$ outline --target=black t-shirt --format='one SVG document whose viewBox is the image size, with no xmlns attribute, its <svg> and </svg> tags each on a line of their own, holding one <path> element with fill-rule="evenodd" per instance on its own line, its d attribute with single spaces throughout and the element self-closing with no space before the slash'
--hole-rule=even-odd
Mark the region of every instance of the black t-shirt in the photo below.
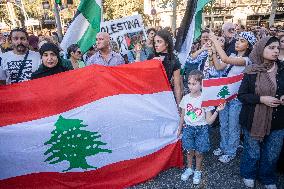
<svg viewBox="0 0 284 189">
<path fill-rule="evenodd" d="M 233 40 L 228 43 L 225 43 L 225 47 L 224 48 L 227 55 L 227 56 L 231 56 L 229 55 L 233 54 L 237 55 L 237 51 L 235 49 L 236 39 L 234 38 L 235 39 L 231 39 Z"/>
<path fill-rule="evenodd" d="M 168 79 L 169 83 L 171 80 L 171 79 L 173 76 L 174 71 L 179 70 L 181 68 L 181 64 L 180 64 L 179 60 L 174 54 L 170 57 L 168 53 L 161 53 L 154 55 L 155 54 L 151 54 L 148 58 L 148 60 L 153 59 L 155 57 L 163 56 L 165 57 L 163 61 L 162 62 L 163 65 L 165 69 Z"/>
</svg>

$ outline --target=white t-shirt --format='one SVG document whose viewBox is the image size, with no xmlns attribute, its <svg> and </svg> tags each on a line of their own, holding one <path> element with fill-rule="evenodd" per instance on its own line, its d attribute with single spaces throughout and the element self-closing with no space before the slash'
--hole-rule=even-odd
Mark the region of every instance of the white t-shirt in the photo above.
<svg viewBox="0 0 284 189">
<path fill-rule="evenodd" d="M 206 121 L 205 117 L 205 113 L 214 109 L 214 107 L 205 107 L 207 108 L 201 107 L 202 100 L 201 95 L 198 97 L 191 97 L 190 94 L 186 94 L 182 99 L 179 105 L 179 107 L 185 110 L 185 113 L 184 120 L 187 125 L 196 126 L 200 126 L 209 124 Z"/>
<path fill-rule="evenodd" d="M 246 67 L 247 66 L 251 64 L 251 62 L 248 57 L 239 57 L 240 58 L 244 58 L 246 62 L 245 66 L 239 66 L 233 65 L 233 66 L 229 72 L 227 76 L 228 77 L 229 77 L 241 74 L 244 70 Z M 230 57 L 238 57 L 235 54 L 231 54 Z M 230 66 L 230 64 L 228 64 L 226 69 L 228 69 Z"/>
<path fill-rule="evenodd" d="M 13 51 L 9 51 L 0 55 L 0 80 L 6 80 L 6 84 L 16 83 L 16 82 L 21 65 L 23 62 L 25 55 L 18 55 L 13 53 Z M 31 79 L 32 72 L 35 72 L 38 68 L 41 63 L 40 53 L 33 51 L 30 50 L 26 60 L 24 68 L 22 71 L 22 73 L 19 78 L 19 82 L 26 81 Z"/>
</svg>

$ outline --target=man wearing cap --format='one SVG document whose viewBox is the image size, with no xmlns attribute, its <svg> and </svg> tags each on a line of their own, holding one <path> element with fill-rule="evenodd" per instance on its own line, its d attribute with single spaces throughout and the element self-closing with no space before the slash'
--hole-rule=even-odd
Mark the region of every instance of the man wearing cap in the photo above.
<svg viewBox="0 0 284 189">
<path fill-rule="evenodd" d="M 29 44 L 28 39 L 28 33 L 24 29 L 18 28 L 17 29 L 13 29 L 10 33 L 9 39 L 11 42 L 13 49 L 12 51 L 9 51 L 0 55 L 0 85 L 10 84 L 30 80 L 33 72 L 37 70 L 40 64 L 40 56 L 38 52 L 35 52 L 28 49 Z"/>
<path fill-rule="evenodd" d="M 92 56 L 91 56 L 87 62 L 87 65 L 95 64 L 107 66 L 115 66 L 120 65 L 125 63 L 123 57 L 119 54 L 113 51 L 112 50 L 110 44 L 110 38 L 109 34 L 104 32 L 101 32 L 96 35 L 96 45 L 98 52 L 97 52 Z"/>
</svg>

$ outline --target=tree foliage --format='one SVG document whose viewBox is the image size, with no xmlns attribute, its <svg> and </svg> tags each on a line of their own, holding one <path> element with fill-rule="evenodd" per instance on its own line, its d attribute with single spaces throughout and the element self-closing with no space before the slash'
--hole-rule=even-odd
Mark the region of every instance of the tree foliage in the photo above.
<svg viewBox="0 0 284 189">
<path fill-rule="evenodd" d="M 109 20 L 118 19 L 123 17 L 132 15 L 134 12 L 138 12 L 143 18 L 143 20 L 147 19 L 147 15 L 144 14 L 144 8 L 143 1 L 139 0 L 104 0 L 103 2 L 103 6 L 104 20 Z"/>
<path fill-rule="evenodd" d="M 43 13 L 42 4 L 42 0 L 24 0 L 23 3 L 26 11 L 29 17 L 33 18 L 37 18 L 41 17 L 41 16 Z"/>
<path fill-rule="evenodd" d="M 160 3 L 160 7 L 163 8 L 168 8 L 168 6 L 173 7 L 173 1 L 175 0 L 161 0 Z M 177 6 L 182 5 L 180 4 L 184 3 L 184 0 L 176 0 L 177 2 Z"/>
<path fill-rule="evenodd" d="M 13 24 L 12 23 L 7 15 L 8 15 L 8 12 L 6 8 L 5 4 L 1 4 L 0 7 L 1 11 L 0 12 L 0 21 L 2 21 L 2 19 L 5 23 L 9 24 Z"/>
</svg>

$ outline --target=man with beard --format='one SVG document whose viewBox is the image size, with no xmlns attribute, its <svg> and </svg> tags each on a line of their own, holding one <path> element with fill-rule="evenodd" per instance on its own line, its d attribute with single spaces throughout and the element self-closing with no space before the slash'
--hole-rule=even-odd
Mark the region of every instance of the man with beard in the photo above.
<svg viewBox="0 0 284 189">
<path fill-rule="evenodd" d="M 29 44 L 28 39 L 28 33 L 24 29 L 19 28 L 13 29 L 10 33 L 9 39 L 12 45 L 13 50 L 7 52 L 0 55 L 0 85 L 10 84 L 30 80 L 33 72 L 37 70 L 40 64 L 40 56 L 38 52 L 35 52 L 28 49 Z"/>
</svg>

